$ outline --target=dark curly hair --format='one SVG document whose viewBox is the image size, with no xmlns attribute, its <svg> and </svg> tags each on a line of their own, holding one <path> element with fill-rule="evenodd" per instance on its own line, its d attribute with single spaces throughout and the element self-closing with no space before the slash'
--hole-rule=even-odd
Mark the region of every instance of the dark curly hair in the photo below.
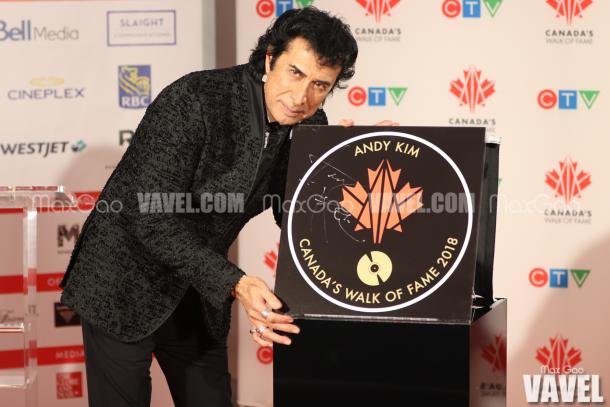
<svg viewBox="0 0 610 407">
<path fill-rule="evenodd" d="M 312 6 L 301 9 L 294 9 L 286 11 L 279 17 L 274 22 L 258 40 L 256 48 L 252 50 L 249 60 L 261 74 L 265 72 L 265 57 L 268 52 L 272 57 L 271 66 L 272 70 L 275 61 L 287 48 L 291 40 L 298 37 L 305 39 L 310 45 L 318 58 L 318 62 L 324 66 L 340 66 L 341 70 L 334 87 L 345 88 L 344 82 L 352 78 L 355 73 L 354 66 L 358 52 L 358 47 L 348 25 L 339 18 L 331 15 Z"/>
</svg>

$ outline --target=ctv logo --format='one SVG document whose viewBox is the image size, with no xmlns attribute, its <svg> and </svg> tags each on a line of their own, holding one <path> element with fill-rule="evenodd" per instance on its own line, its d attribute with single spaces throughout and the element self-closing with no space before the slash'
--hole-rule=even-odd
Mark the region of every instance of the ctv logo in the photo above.
<svg viewBox="0 0 610 407">
<path fill-rule="evenodd" d="M 535 287 L 542 287 L 547 285 L 552 288 L 568 288 L 569 280 L 568 275 L 571 275 L 575 283 L 581 288 L 588 277 L 591 271 L 587 269 L 569 269 L 551 268 L 548 272 L 542 268 L 535 268 L 529 272 L 529 282 Z"/>
<path fill-rule="evenodd" d="M 556 92 L 549 89 L 544 89 L 538 95 L 538 104 L 543 108 L 548 110 L 557 107 L 561 110 L 576 110 L 578 107 L 579 94 L 580 98 L 587 108 L 590 110 L 596 101 L 600 92 L 599 90 L 559 90 Z"/>
<path fill-rule="evenodd" d="M 356 2 L 362 6 L 365 10 L 367 16 L 373 15 L 378 24 L 381 20 L 382 16 L 390 16 L 392 8 L 401 0 L 356 0 Z"/>
<path fill-rule="evenodd" d="M 550 340 L 550 345 L 541 347 L 536 350 L 536 360 L 541 363 L 540 374 L 531 375 L 527 374 L 523 375 L 525 398 L 528 403 L 570 403 L 601 403 L 605 400 L 601 394 L 600 375 L 586 374 L 584 368 L 576 367 L 582 360 L 582 354 L 581 350 L 568 345 L 568 339 L 564 339 L 560 334 Z"/>
<path fill-rule="evenodd" d="M 124 108 L 133 109 L 145 108 L 151 103 L 151 65 L 125 65 L 118 67 L 119 103 L 120 107 Z"/>
<path fill-rule="evenodd" d="M 353 86 L 348 93 L 348 99 L 351 104 L 355 106 L 360 106 L 366 103 L 370 106 L 386 106 L 387 102 L 387 95 L 389 94 L 393 102 L 397 106 L 399 106 L 403 99 L 407 91 L 408 87 L 369 87 L 366 89 L 359 86 Z"/>
<path fill-rule="evenodd" d="M 494 17 L 502 4 L 503 0 L 445 0 L 442 4 L 442 11 L 445 16 L 449 18 L 455 18 L 461 15 L 464 18 L 481 18 L 482 2 L 492 18 Z"/>
<path fill-rule="evenodd" d="M 567 24 L 567 25 L 571 25 L 575 18 L 582 18 L 583 11 L 590 6 L 593 2 L 593 0 L 547 0 L 546 3 L 552 7 L 555 11 L 557 18 L 564 18 Z"/>
<path fill-rule="evenodd" d="M 475 112 L 477 106 L 485 106 L 485 103 L 488 98 L 495 93 L 495 86 L 494 82 L 487 79 L 483 79 L 481 70 L 477 70 L 473 65 L 467 70 L 463 71 L 463 77 L 455 80 L 450 83 L 450 92 L 460 100 L 460 105 L 466 105 L 471 113 Z"/>
<path fill-rule="evenodd" d="M 294 8 L 303 8 L 308 6 L 312 4 L 314 0 L 258 0 L 256 4 L 256 10 L 257 14 L 261 17 L 266 18 L 273 16 L 273 15 L 278 16 L 282 15 L 286 11 L 291 10 Z"/>
<path fill-rule="evenodd" d="M 567 156 L 564 160 L 559 162 L 559 168 L 546 173 L 545 183 L 554 190 L 555 194 L 563 198 L 566 204 L 568 204 L 572 201 L 574 197 L 581 197 L 581 192 L 591 184 L 591 174 L 582 170 L 577 169 L 578 163 Z"/>
</svg>

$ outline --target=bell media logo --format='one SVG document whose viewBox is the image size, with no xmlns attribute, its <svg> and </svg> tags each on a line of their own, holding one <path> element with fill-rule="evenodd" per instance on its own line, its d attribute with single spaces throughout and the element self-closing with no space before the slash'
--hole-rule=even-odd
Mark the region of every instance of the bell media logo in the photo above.
<svg viewBox="0 0 610 407">
<path fill-rule="evenodd" d="M 442 4 L 442 11 L 445 16 L 449 18 L 455 18 L 460 16 L 463 18 L 475 18 L 477 19 L 482 17 L 482 4 L 483 4 L 492 18 L 495 17 L 503 2 L 503 0 L 445 0 Z"/>
<path fill-rule="evenodd" d="M 361 106 L 365 104 L 369 106 L 379 106 L 383 107 L 389 104 L 388 94 L 396 107 L 400 105 L 407 91 L 408 87 L 372 87 L 364 88 L 359 86 L 355 86 L 350 88 L 347 95 L 349 101 L 354 106 Z"/>
<path fill-rule="evenodd" d="M 583 404 L 602 403 L 604 399 L 601 393 L 601 384 L 600 375 L 592 374 L 585 374 L 585 369 L 577 366 L 582 362 L 582 351 L 568 344 L 569 340 L 559 335 L 549 339 L 549 344 L 537 348 L 535 358 L 540 364 L 540 374 L 527 374 L 523 375 L 525 398 L 528 403 L 574 403 Z"/>
<path fill-rule="evenodd" d="M 6 41 L 17 42 L 44 41 L 52 42 L 75 41 L 79 40 L 79 30 L 68 26 L 58 27 L 54 27 L 33 25 L 31 20 L 22 20 L 18 23 L 11 23 L 4 20 L 0 20 L 0 42 Z"/>
<path fill-rule="evenodd" d="M 569 280 L 568 276 L 570 275 L 579 288 L 581 288 L 592 271 L 588 269 L 577 269 L 551 268 L 548 272 L 543 268 L 538 267 L 531 270 L 528 277 L 531 285 L 538 288 L 544 287 L 548 285 L 551 288 L 568 288 L 569 284 Z"/>
<path fill-rule="evenodd" d="M 297 8 L 304 8 L 313 4 L 314 0 L 258 0 L 256 4 L 256 11 L 259 16 L 263 18 L 268 18 L 273 16 L 277 17 L 281 15 L 285 12 Z"/>
<path fill-rule="evenodd" d="M 119 106 L 123 108 L 134 109 L 146 108 L 151 102 L 151 65 L 124 65 L 118 67 Z"/>
</svg>

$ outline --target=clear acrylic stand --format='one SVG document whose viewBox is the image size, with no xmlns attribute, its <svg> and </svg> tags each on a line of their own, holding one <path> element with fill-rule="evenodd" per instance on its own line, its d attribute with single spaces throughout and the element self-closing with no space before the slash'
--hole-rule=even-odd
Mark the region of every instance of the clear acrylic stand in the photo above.
<svg viewBox="0 0 610 407">
<path fill-rule="evenodd" d="M 12 375 L 0 375 L 0 388 L 21 389 L 25 392 L 25 407 L 38 407 L 37 386 L 37 318 L 36 302 L 37 286 L 37 220 L 38 210 L 43 209 L 50 210 L 76 206 L 76 199 L 72 194 L 65 192 L 63 186 L 0 186 L 0 209 L 8 209 L 21 210 L 22 222 L 23 259 L 22 268 L 23 282 L 21 294 L 23 295 L 23 320 L 16 322 L 0 323 L 0 335 L 21 335 L 23 347 L 23 373 Z"/>
</svg>

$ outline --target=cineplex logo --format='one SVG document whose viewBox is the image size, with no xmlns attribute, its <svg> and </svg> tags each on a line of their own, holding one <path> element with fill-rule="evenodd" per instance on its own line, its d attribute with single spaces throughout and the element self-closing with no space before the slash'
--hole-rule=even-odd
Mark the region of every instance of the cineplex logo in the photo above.
<svg viewBox="0 0 610 407">
<path fill-rule="evenodd" d="M 549 207 L 544 210 L 545 222 L 550 223 L 571 223 L 590 224 L 592 217 L 592 210 L 582 207 L 576 198 L 581 199 L 583 191 L 591 185 L 591 173 L 584 171 L 578 167 L 578 162 L 574 161 L 570 157 L 566 157 L 563 161 L 559 161 L 558 167 L 546 173 L 545 184 L 552 189 L 554 193 L 554 197 L 560 199 L 557 204 Z"/>
<path fill-rule="evenodd" d="M 503 0 L 445 0 L 442 4 L 442 11 L 445 16 L 449 18 L 455 18 L 459 16 L 463 18 L 475 18 L 477 19 L 482 17 L 482 3 L 491 17 L 495 17 L 503 2 Z"/>
<path fill-rule="evenodd" d="M 577 22 L 583 19 L 586 10 L 593 4 L 593 0 L 546 0 L 546 2 L 555 12 L 556 19 L 562 23 L 562 27 L 547 28 L 545 31 L 546 41 L 549 45 L 589 45 L 593 44 L 594 32 L 591 28 L 575 28 Z"/>
<path fill-rule="evenodd" d="M 258 0 L 256 4 L 256 11 L 259 16 L 263 18 L 268 18 L 274 16 L 278 16 L 282 15 L 286 11 L 291 10 L 295 8 L 303 8 L 313 4 L 314 0 Z"/>
<path fill-rule="evenodd" d="M 392 16 L 392 10 L 398 4 L 400 0 L 355 0 L 355 3 L 364 9 L 365 16 L 374 20 L 375 26 L 361 26 L 355 25 L 353 29 L 356 39 L 361 42 L 372 42 L 376 43 L 383 42 L 398 42 L 401 40 L 402 30 L 400 27 L 393 27 L 381 25 L 382 22 L 386 22 L 388 18 Z"/>
<path fill-rule="evenodd" d="M 459 100 L 459 105 L 467 108 L 471 115 L 475 114 L 479 108 L 485 107 L 488 99 L 496 93 L 495 84 L 494 82 L 484 77 L 482 71 L 475 66 L 471 66 L 466 70 L 462 70 L 462 76 L 450 82 L 450 93 Z M 492 117 L 474 117 L 451 117 L 448 123 L 452 126 L 477 126 L 486 127 L 488 135 L 495 133 L 496 119 Z"/>
<path fill-rule="evenodd" d="M 541 108 L 549 110 L 556 107 L 561 110 L 575 110 L 579 108 L 579 97 L 589 111 L 592 108 L 598 97 L 600 92 L 599 90 L 560 90 L 556 91 L 549 89 L 543 89 L 538 95 L 538 103 Z"/>
<path fill-rule="evenodd" d="M 388 94 L 396 107 L 399 106 L 403 99 L 407 91 L 408 87 L 371 87 L 365 88 L 358 86 L 353 86 L 348 92 L 348 99 L 351 104 L 355 106 L 361 106 L 366 103 L 369 106 L 386 106 L 388 103 Z"/>
<path fill-rule="evenodd" d="M 45 100 L 68 100 L 81 99 L 85 97 L 85 87 L 71 87 L 63 86 L 65 81 L 62 77 L 45 76 L 35 78 L 29 81 L 30 88 L 22 88 L 10 89 L 7 93 L 7 98 L 12 101 L 17 101 L 32 100 L 36 101 Z"/>
<path fill-rule="evenodd" d="M 582 360 L 582 351 L 568 345 L 568 340 L 559 335 L 550 339 L 549 346 L 538 347 L 535 359 L 541 363 L 540 374 L 527 374 L 523 375 L 525 398 L 528 403 L 577 403 L 581 404 L 604 403 L 604 398 L 601 393 L 601 386 L 600 375 L 592 374 L 586 374 L 584 368 L 576 367 Z"/>
<path fill-rule="evenodd" d="M 75 41 L 79 39 L 79 30 L 68 26 L 58 27 L 52 27 L 40 25 L 34 25 L 31 20 L 22 20 L 18 22 L 9 22 L 4 20 L 0 20 L 0 42 L 6 41 L 15 42 L 44 41 L 48 41 L 52 42 L 59 41 Z"/>
</svg>

